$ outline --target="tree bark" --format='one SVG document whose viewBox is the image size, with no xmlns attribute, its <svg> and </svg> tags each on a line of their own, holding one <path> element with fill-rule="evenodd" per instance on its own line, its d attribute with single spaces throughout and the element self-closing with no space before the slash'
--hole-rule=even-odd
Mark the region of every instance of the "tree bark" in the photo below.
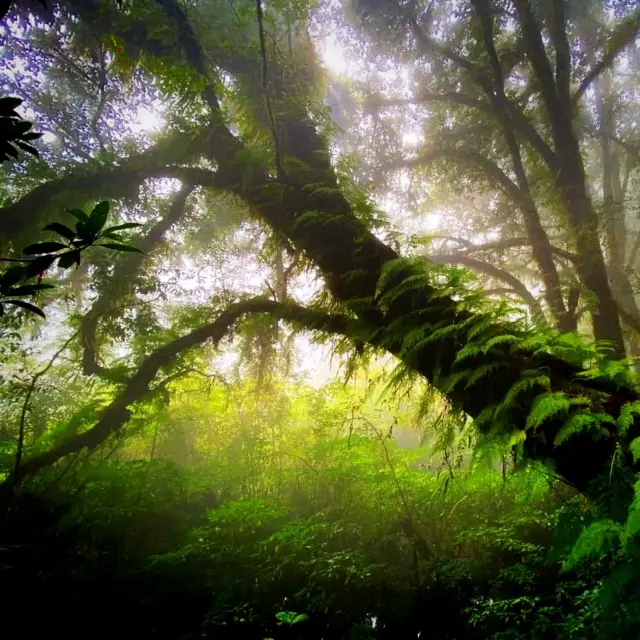
<svg viewBox="0 0 640 640">
<path fill-rule="evenodd" d="M 583 283 L 594 295 L 597 301 L 597 307 L 592 314 L 595 338 L 610 342 L 614 350 L 613 355 L 619 357 L 625 356 L 624 343 L 616 304 L 609 285 L 603 252 L 600 244 L 597 216 L 587 190 L 584 166 L 579 144 L 573 128 L 572 103 L 568 88 L 570 75 L 570 59 L 564 13 L 564 0 L 553 0 L 554 15 L 552 33 L 556 55 L 556 73 L 555 78 L 548 58 L 540 30 L 532 11 L 529 0 L 514 0 L 523 32 L 529 58 L 540 87 L 554 142 L 557 170 L 555 179 L 575 234 L 578 273 Z"/>
</svg>

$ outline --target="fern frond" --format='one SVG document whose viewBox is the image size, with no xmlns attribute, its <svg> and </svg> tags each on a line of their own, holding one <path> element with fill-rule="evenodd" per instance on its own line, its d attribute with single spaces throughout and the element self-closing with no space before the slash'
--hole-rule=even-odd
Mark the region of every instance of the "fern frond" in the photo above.
<svg viewBox="0 0 640 640">
<path fill-rule="evenodd" d="M 383 265 L 376 289 L 376 297 L 378 297 L 386 290 L 389 280 L 397 273 L 412 266 L 415 270 L 415 265 L 413 265 L 405 258 L 397 258 L 387 262 Z"/>
<path fill-rule="evenodd" d="M 466 370 L 465 371 L 457 372 L 450 375 L 443 379 L 440 385 L 441 388 L 444 393 L 448 393 L 452 391 L 457 385 L 469 376 L 470 372 Z"/>
<path fill-rule="evenodd" d="M 482 354 L 482 345 L 477 343 L 467 343 L 463 348 L 459 350 L 453 364 L 458 364 L 464 361 L 477 355 Z"/>
<path fill-rule="evenodd" d="M 600 520 L 590 524 L 587 528 L 583 530 L 575 544 L 568 558 L 562 566 L 562 571 L 565 572 L 572 569 L 586 561 L 612 554 L 618 547 L 623 530 L 621 526 L 612 520 Z"/>
<path fill-rule="evenodd" d="M 554 446 L 559 446 L 571 437 L 579 433 L 588 432 L 596 439 L 608 434 L 607 430 L 599 426 L 605 423 L 610 423 L 615 424 L 613 418 L 607 414 L 601 413 L 576 413 L 567 419 L 554 439 Z"/>
<path fill-rule="evenodd" d="M 640 401 L 634 401 L 636 402 L 627 403 L 622 406 L 620 412 L 617 422 L 618 428 L 621 436 L 625 435 L 627 431 L 633 424 L 635 415 L 640 415 Z"/>
<path fill-rule="evenodd" d="M 546 389 L 550 389 L 551 383 L 549 377 L 536 371 L 526 371 L 521 378 L 512 385 L 506 395 L 503 401 L 498 408 L 498 413 L 510 410 L 514 405 L 519 395 L 538 386 Z"/>
<path fill-rule="evenodd" d="M 509 366 L 506 361 L 499 361 L 498 360 L 482 365 L 476 368 L 469 377 L 469 378 L 465 386 L 465 390 L 471 387 L 487 375 L 500 368 Z"/>
<path fill-rule="evenodd" d="M 634 463 L 640 458 L 640 437 L 636 437 L 629 445 L 629 450 L 632 455 Z"/>
<path fill-rule="evenodd" d="M 390 305 L 398 298 L 406 293 L 417 290 L 421 290 L 430 285 L 429 284 L 425 274 L 419 273 L 410 276 L 404 279 L 396 286 L 389 290 L 380 298 L 380 302 L 384 304 Z"/>
<path fill-rule="evenodd" d="M 511 334 L 502 334 L 494 337 L 486 342 L 483 348 L 483 353 L 487 354 L 489 350 L 494 347 L 503 344 L 510 344 L 519 342 L 519 338 Z"/>
</svg>

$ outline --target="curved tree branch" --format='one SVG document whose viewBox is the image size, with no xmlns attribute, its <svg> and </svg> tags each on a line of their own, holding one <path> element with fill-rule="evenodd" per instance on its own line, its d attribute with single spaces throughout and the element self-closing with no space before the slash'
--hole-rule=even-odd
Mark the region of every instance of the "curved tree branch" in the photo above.
<svg viewBox="0 0 640 640">
<path fill-rule="evenodd" d="M 466 149 L 443 149 L 434 150 L 421 154 L 415 158 L 398 161 L 385 166 L 383 169 L 394 169 L 419 166 L 424 164 L 428 164 L 442 158 L 451 158 L 480 168 L 491 181 L 509 196 L 515 203 L 523 204 L 522 193 L 518 187 L 496 163 L 477 152 Z"/>
<path fill-rule="evenodd" d="M 532 316 L 537 319 L 544 318 L 543 310 L 538 300 L 534 297 L 520 280 L 508 272 L 485 262 L 469 257 L 464 254 L 442 254 L 438 255 L 429 255 L 428 259 L 437 264 L 460 264 L 474 271 L 479 272 L 506 283 L 516 293 L 520 296 L 530 309 Z"/>
<path fill-rule="evenodd" d="M 602 58 L 587 74 L 581 82 L 578 88 L 572 98 L 572 104 L 576 105 L 590 86 L 602 73 L 612 66 L 618 56 L 637 36 L 640 31 L 640 9 L 635 9 L 637 10 L 621 22 L 616 28 L 605 45 L 605 50 Z"/>
<path fill-rule="evenodd" d="M 363 324 L 346 316 L 329 314 L 309 309 L 290 303 L 279 303 L 263 298 L 254 298 L 230 305 L 212 322 L 155 350 L 143 360 L 136 373 L 129 378 L 124 388 L 102 413 L 97 423 L 88 430 L 70 438 L 54 448 L 30 458 L 20 465 L 2 485 L 5 489 L 19 483 L 27 477 L 68 455 L 85 449 L 92 450 L 104 443 L 110 435 L 117 434 L 130 417 L 129 406 L 142 398 L 149 392 L 151 383 L 160 369 L 170 364 L 180 353 L 208 341 L 218 344 L 241 317 L 250 313 L 268 313 L 306 329 L 322 331 L 343 335 L 354 335 L 362 330 Z"/>
<path fill-rule="evenodd" d="M 192 184 L 216 188 L 222 186 L 220 177 L 214 172 L 193 167 L 182 167 L 169 164 L 164 166 L 138 167 L 87 167 L 87 172 L 77 170 L 67 176 L 39 185 L 13 203 L 0 209 L 0 236 L 5 240 L 10 240 L 25 229 L 36 226 L 39 217 L 52 200 L 69 191 L 89 197 L 99 193 L 101 198 L 118 197 L 130 192 L 146 180 L 152 178 L 176 178 Z"/>
<path fill-rule="evenodd" d="M 480 245 L 473 245 L 463 250 L 465 254 L 484 252 L 495 251 L 519 247 L 529 247 L 530 245 L 527 238 L 516 238 L 487 243 Z M 571 262 L 575 263 L 577 259 L 576 255 L 568 251 L 552 245 L 551 249 L 554 254 Z"/>
<path fill-rule="evenodd" d="M 97 358 L 96 336 L 99 319 L 110 312 L 113 308 L 132 288 L 136 277 L 146 257 L 163 241 L 164 235 L 181 217 L 185 209 L 186 200 L 195 187 L 190 183 L 181 188 L 175 196 L 166 215 L 155 223 L 144 238 L 136 240 L 136 245 L 144 254 L 128 254 L 118 263 L 112 276 L 105 288 L 82 319 L 80 330 L 83 350 L 82 364 L 83 372 L 87 375 L 95 374 L 109 377 L 109 370 L 99 364 Z"/>
<path fill-rule="evenodd" d="M 496 117 L 495 109 L 488 101 L 477 99 L 467 95 L 456 92 L 436 93 L 420 93 L 416 98 L 404 99 L 393 99 L 369 98 L 365 103 L 365 108 L 376 110 L 411 104 L 419 104 L 427 102 L 449 102 L 481 111 L 491 116 Z M 509 101 L 509 110 L 513 125 L 516 130 L 541 156 L 549 168 L 553 169 L 556 165 L 555 153 L 545 140 L 543 139 L 527 116 L 515 105 Z"/>
</svg>

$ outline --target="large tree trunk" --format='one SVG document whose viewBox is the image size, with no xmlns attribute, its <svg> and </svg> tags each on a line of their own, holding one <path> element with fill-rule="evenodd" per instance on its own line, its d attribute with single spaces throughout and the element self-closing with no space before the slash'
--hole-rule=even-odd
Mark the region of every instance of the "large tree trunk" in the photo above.
<svg viewBox="0 0 640 640">
<path fill-rule="evenodd" d="M 620 390 L 607 383 L 575 379 L 578 368 L 543 352 L 478 350 L 466 361 L 460 361 L 459 354 L 473 338 L 469 332 L 490 318 L 476 316 L 417 272 L 415 266 L 374 235 L 341 191 L 323 138 L 318 133 L 303 101 L 291 100 L 276 122 L 277 148 L 282 157 L 293 156 L 304 169 L 273 176 L 273 169 L 237 161 L 248 154 L 242 143 L 225 125 L 217 97 L 209 86 L 203 96 L 211 111 L 207 157 L 216 164 L 215 183 L 243 199 L 257 214 L 318 266 L 332 294 L 365 327 L 352 337 L 390 351 L 443 392 L 454 406 L 476 418 L 487 415 L 487 409 L 501 405 L 522 375 L 533 370 L 548 379 L 549 390 L 589 396 L 594 411 L 605 411 L 616 417 L 622 402 L 638 398 L 633 389 Z M 582 490 L 611 462 L 618 438 L 614 431 L 598 441 L 588 434 L 578 434 L 562 445 L 554 446 L 554 438 L 563 423 L 562 419 L 548 421 L 526 434 L 525 451 L 531 458 L 551 460 L 559 474 Z M 173 0 L 162 0 L 175 28 L 179 44 L 190 66 L 203 75 L 203 57 L 184 10 Z M 512 401 L 508 419 L 501 424 L 504 430 L 523 429 L 532 403 L 541 388 L 527 388 Z M 491 337 L 506 333 L 522 336 L 512 324 L 496 322 L 484 329 Z M 470 369 L 475 371 L 486 366 L 486 374 L 466 386 L 451 381 Z M 126 396 L 115 409 L 119 423 L 128 416 L 127 407 L 133 397 Z M 496 423 L 478 420 L 479 428 L 488 433 Z M 109 417 L 104 415 L 99 424 L 109 432 Z M 39 467 L 28 460 L 24 464 L 32 472 Z M 151 372 L 143 378 L 145 388 L 151 380 Z M 51 461 L 59 458 L 43 454 L 43 459 Z M 495 368 L 496 357 L 502 359 L 499 367 Z M 627 437 L 637 435 L 632 427 Z M 423 278 L 416 287 L 416 276 Z"/>
<path fill-rule="evenodd" d="M 598 219 L 587 190 L 585 170 L 579 144 L 573 128 L 573 107 L 570 91 L 571 61 L 564 14 L 564 0 L 553 0 L 553 19 L 550 28 L 556 56 L 555 76 L 548 58 L 540 29 L 533 14 L 529 0 L 513 0 L 516 5 L 528 55 L 536 76 L 550 123 L 555 149 L 555 181 L 575 234 L 578 274 L 582 282 L 596 298 L 597 307 L 592 314 L 595 339 L 608 341 L 612 344 L 614 356 L 623 357 L 625 352 L 623 337 L 616 304 L 610 288 L 602 249 L 599 238 Z"/>
</svg>

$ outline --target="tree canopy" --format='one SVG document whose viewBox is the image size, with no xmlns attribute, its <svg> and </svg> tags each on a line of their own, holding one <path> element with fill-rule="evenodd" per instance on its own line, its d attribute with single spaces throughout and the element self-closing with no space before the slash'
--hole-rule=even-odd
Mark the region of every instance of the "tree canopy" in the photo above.
<svg viewBox="0 0 640 640">
<path fill-rule="evenodd" d="M 441 570 L 464 597 L 438 591 L 433 602 L 466 602 L 466 624 L 487 637 L 548 637 L 561 614 L 570 616 L 561 633 L 637 633 L 640 617 L 627 599 L 629 628 L 609 625 L 619 614 L 607 600 L 621 582 L 611 576 L 637 563 L 634 486 L 640 449 L 639 339 L 640 197 L 640 11 L 635 2 L 584 0 L 197 0 L 58 0 L 46 3 L 18 0 L 2 9 L 2 166 L 0 311 L 2 411 L 0 455 L 4 512 L 20 538 L 24 496 L 42 496 L 77 510 L 97 509 L 87 521 L 98 527 L 101 482 L 112 482 L 131 509 L 152 509 L 151 486 L 164 480 L 190 497 L 184 516 L 190 534 L 157 544 L 131 534 L 132 559 L 164 554 L 153 572 L 180 556 L 183 581 L 206 556 L 219 565 L 229 602 L 260 610 L 253 633 L 271 633 L 264 607 L 280 607 L 277 628 L 295 638 L 317 603 L 292 576 L 308 609 L 295 611 L 274 605 L 287 583 L 265 578 L 287 549 L 292 570 L 331 589 L 326 567 L 302 570 L 301 548 L 334 544 L 335 505 L 357 510 L 358 533 L 345 524 L 335 562 L 362 588 L 345 638 L 425 633 L 427 628 L 366 609 L 371 585 L 410 583 L 416 603 Z M 595 554 L 601 563 L 570 594 L 590 601 L 599 583 L 605 601 L 536 618 L 540 635 L 522 635 L 537 596 L 497 615 L 491 589 L 453 580 L 461 547 L 432 550 L 453 530 L 475 554 L 499 532 L 481 503 L 500 484 L 506 493 L 504 515 L 517 528 L 544 513 L 550 531 L 570 528 L 544 487 L 570 496 L 573 530 L 563 548 L 503 532 L 519 549 L 543 599 L 565 587 L 560 571 L 575 571 Z M 410 542 L 414 556 L 391 565 L 398 575 L 377 573 L 387 554 L 383 521 Z M 264 599 L 250 599 L 247 579 L 231 588 L 233 572 L 255 555 L 262 562 Z M 411 424 L 433 434 L 406 452 L 393 426 Z M 330 479 L 336 501 L 303 478 L 304 465 Z M 440 486 L 443 517 L 420 511 L 426 492 Z M 557 569 L 552 587 L 541 588 L 543 556 L 549 548 Z M 216 602 L 217 625 L 250 617 Z M 400 502 L 372 524 L 367 513 L 392 495 Z M 437 467 L 437 473 L 415 467 L 426 446 Z M 359 478 L 348 496 L 334 480 L 342 474 Z M 545 479 L 518 502 L 529 473 Z M 297 493 L 307 509 L 305 525 L 293 517 Z M 355 390 L 329 383 L 339 367 Z M 176 496 L 164 495 L 168 513 L 179 520 Z M 323 613 L 343 625 L 339 606 L 332 602 Z M 379 467 L 388 475 L 380 487 L 366 475 Z M 366 560 L 352 556 L 357 541 L 369 543 Z M 477 637 L 453 627 L 436 637 Z M 375 630 L 375 616 L 386 616 L 387 631 Z M 211 510 L 202 532 L 196 511 Z M 369 403 L 385 411 L 372 418 Z"/>
</svg>

